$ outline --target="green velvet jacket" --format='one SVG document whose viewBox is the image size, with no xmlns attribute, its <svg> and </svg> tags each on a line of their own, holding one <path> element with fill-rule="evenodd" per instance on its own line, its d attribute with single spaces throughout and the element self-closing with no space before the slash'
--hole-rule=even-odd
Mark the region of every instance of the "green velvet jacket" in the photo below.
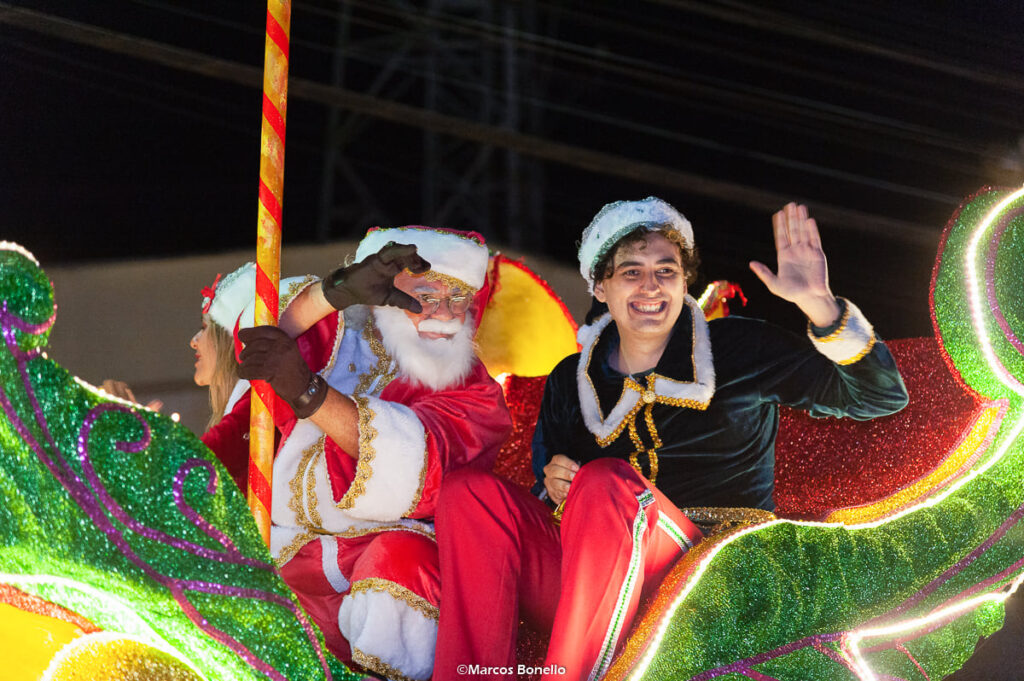
<svg viewBox="0 0 1024 681">
<path fill-rule="evenodd" d="M 650 479 L 652 458 L 656 459 L 656 486 L 678 506 L 725 506 L 773 509 L 775 446 L 781 404 L 804 410 L 817 417 L 849 417 L 864 420 L 895 413 L 907 405 L 907 393 L 891 353 L 863 321 L 872 338 L 864 347 L 865 354 L 842 366 L 822 354 L 808 336 L 800 336 L 760 320 L 732 316 L 693 326 L 693 306 L 682 312 L 666 350 L 655 369 L 629 378 L 611 367 L 608 360 L 620 342 L 614 322 L 606 325 L 582 350 L 559 363 L 548 378 L 533 442 L 533 466 L 539 482 L 534 491 L 544 499 L 542 467 L 556 454 L 564 454 L 583 464 L 599 457 L 628 458 L 638 450 L 628 430 L 631 419 L 643 446 L 636 458 L 642 473 Z M 651 407 L 655 434 L 648 429 L 644 393 L 623 386 L 630 378 L 646 390 L 650 373 L 658 377 L 659 396 Z M 811 328 L 815 338 L 828 338 L 840 332 L 839 323 L 828 329 Z M 619 420 L 631 400 L 637 404 L 634 415 Z M 647 456 L 656 435 L 661 442 L 653 457 Z"/>
</svg>

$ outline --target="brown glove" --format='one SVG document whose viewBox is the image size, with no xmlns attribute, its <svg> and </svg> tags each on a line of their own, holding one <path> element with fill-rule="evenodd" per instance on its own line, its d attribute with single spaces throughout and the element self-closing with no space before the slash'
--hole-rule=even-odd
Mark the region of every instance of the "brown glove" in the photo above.
<svg viewBox="0 0 1024 681">
<path fill-rule="evenodd" d="M 291 405 L 297 418 L 307 418 L 317 411 L 326 398 L 328 387 L 324 379 L 310 370 L 300 353 L 296 342 L 279 328 L 272 326 L 260 326 L 239 330 L 238 337 L 245 345 L 239 356 L 240 363 L 238 373 L 241 378 L 267 381 L 278 395 Z"/>
<path fill-rule="evenodd" d="M 418 255 L 414 245 L 403 245 L 390 242 L 378 252 L 355 264 L 337 269 L 323 279 L 321 285 L 325 298 L 334 308 L 341 310 L 351 305 L 361 304 L 370 305 L 390 305 L 419 313 L 422 308 L 417 300 L 394 287 L 393 278 L 406 268 L 415 275 L 430 269 L 430 264 Z"/>
</svg>

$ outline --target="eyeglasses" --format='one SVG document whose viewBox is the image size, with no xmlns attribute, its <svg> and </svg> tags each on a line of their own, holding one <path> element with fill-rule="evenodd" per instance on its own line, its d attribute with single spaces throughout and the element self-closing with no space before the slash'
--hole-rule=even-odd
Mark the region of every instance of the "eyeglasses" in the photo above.
<svg viewBox="0 0 1024 681">
<path fill-rule="evenodd" d="M 421 294 L 416 296 L 422 308 L 422 313 L 428 315 L 432 315 L 436 313 L 439 308 L 442 301 L 446 301 L 447 308 L 454 317 L 465 313 L 468 309 L 472 301 L 472 297 L 467 295 L 455 295 L 441 298 L 427 294 Z"/>
</svg>

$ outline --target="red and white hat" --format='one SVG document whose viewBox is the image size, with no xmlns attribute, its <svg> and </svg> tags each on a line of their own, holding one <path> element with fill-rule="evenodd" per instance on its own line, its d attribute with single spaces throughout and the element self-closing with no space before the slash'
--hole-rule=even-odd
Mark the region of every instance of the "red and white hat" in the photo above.
<svg viewBox="0 0 1024 681">
<path fill-rule="evenodd" d="M 256 267 L 255 263 L 249 262 L 222 278 L 219 273 L 210 287 L 204 287 L 201 292 L 203 296 L 203 311 L 210 319 L 229 332 L 233 331 L 239 317 L 248 304 L 253 302 L 255 295 Z"/>
<path fill-rule="evenodd" d="M 416 245 L 418 255 L 430 263 L 431 268 L 425 275 L 427 279 L 445 281 L 449 286 L 461 288 L 474 293 L 483 287 L 487 270 L 489 254 L 483 237 L 479 233 L 412 225 L 394 228 L 371 228 L 358 246 L 355 261 L 360 262 L 379 251 L 389 243 Z"/>
</svg>

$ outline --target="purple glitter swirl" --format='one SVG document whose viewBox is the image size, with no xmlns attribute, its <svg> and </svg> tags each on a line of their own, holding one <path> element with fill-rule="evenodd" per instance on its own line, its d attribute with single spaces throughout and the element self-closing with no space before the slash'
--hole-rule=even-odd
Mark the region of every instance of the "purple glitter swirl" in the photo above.
<svg viewBox="0 0 1024 681">
<path fill-rule="evenodd" d="M 127 407 L 112 403 L 104 403 L 93 408 L 85 418 L 78 437 L 78 454 L 85 474 L 92 488 L 109 514 L 129 529 L 143 537 L 169 545 L 175 548 L 209 560 L 246 565 L 265 570 L 273 570 L 273 566 L 260 560 L 243 556 L 231 545 L 227 553 L 199 545 L 144 525 L 123 510 L 120 504 L 110 496 L 95 470 L 87 446 L 89 436 L 95 423 L 102 414 L 114 411 L 133 417 L 143 426 L 143 437 L 134 443 L 118 443 L 115 448 L 130 453 L 138 453 L 149 447 L 150 435 L 148 423 L 138 414 Z M 184 513 L 201 531 L 212 537 L 207 528 L 213 528 L 190 508 L 185 505 L 181 491 L 184 477 L 180 468 L 174 482 L 174 499 L 179 508 L 185 507 Z M 182 468 L 189 466 L 187 461 Z"/>
<path fill-rule="evenodd" d="M 315 651 L 326 679 L 332 678 L 325 654 L 305 613 L 289 599 L 271 592 L 205 582 L 194 582 L 171 578 L 158 572 L 134 551 L 124 538 L 122 530 L 113 524 L 95 497 L 100 496 L 110 503 L 110 513 L 125 525 L 141 534 L 183 550 L 196 549 L 209 553 L 214 560 L 220 560 L 227 556 L 230 562 L 249 564 L 253 560 L 240 555 L 228 539 L 225 554 L 178 539 L 142 525 L 126 514 L 110 497 L 92 466 L 87 445 L 90 432 L 97 419 L 104 414 L 113 411 L 130 414 L 143 424 L 143 437 L 134 443 L 118 443 L 115 447 L 121 451 L 136 453 L 143 451 L 149 444 L 150 432 L 146 421 L 126 407 L 109 403 L 99 405 L 91 410 L 83 423 L 78 440 L 79 457 L 91 485 L 86 485 L 59 456 L 51 457 L 18 415 L 4 388 L 0 385 L 0 406 L 23 440 L 67 491 L 81 509 L 120 551 L 124 557 L 144 572 L 148 577 L 166 587 L 185 615 L 204 632 L 233 651 L 251 667 L 276 681 L 287 681 L 283 674 L 257 656 L 233 637 L 213 627 L 188 600 L 185 591 L 197 591 L 262 600 L 285 607 L 295 616 Z M 59 452 L 27 371 L 27 361 L 39 355 L 39 351 L 23 352 L 17 344 L 14 327 L 36 333 L 44 332 L 54 320 L 36 325 L 27 324 L 7 311 L 7 301 L 3 301 L 0 311 L 0 330 L 8 349 L 15 358 L 24 389 L 31 403 L 36 423 L 40 428 L 52 452 Z M 192 467 L 189 460 L 179 470 L 174 481 L 182 481 Z M 176 497 L 180 509 L 183 505 L 192 513 L 185 513 L 191 519 L 202 518 Z M 206 529 L 213 527 L 203 520 L 199 528 L 220 541 Z M 257 566 L 268 570 L 274 567 L 257 560 Z"/>
<path fill-rule="evenodd" d="M 839 640 L 843 637 L 844 633 L 827 633 L 813 635 L 788 643 L 773 650 L 758 654 L 732 663 L 707 670 L 690 678 L 689 681 L 707 681 L 728 674 L 738 673 L 743 674 L 748 671 L 752 671 L 751 667 L 783 656 L 804 648 L 831 641 Z"/>
<path fill-rule="evenodd" d="M 184 482 L 189 473 L 196 468 L 202 468 L 208 472 L 207 494 L 213 494 L 216 490 L 218 479 L 214 466 L 207 460 L 196 458 L 190 458 L 178 469 L 173 482 L 173 494 L 176 505 L 181 513 L 191 521 L 194 525 L 219 543 L 232 555 L 242 559 L 247 564 L 251 560 L 254 567 L 261 568 L 273 568 L 267 564 L 255 559 L 249 559 L 243 556 L 229 537 L 210 523 L 191 507 L 187 503 L 184 498 Z"/>
</svg>

